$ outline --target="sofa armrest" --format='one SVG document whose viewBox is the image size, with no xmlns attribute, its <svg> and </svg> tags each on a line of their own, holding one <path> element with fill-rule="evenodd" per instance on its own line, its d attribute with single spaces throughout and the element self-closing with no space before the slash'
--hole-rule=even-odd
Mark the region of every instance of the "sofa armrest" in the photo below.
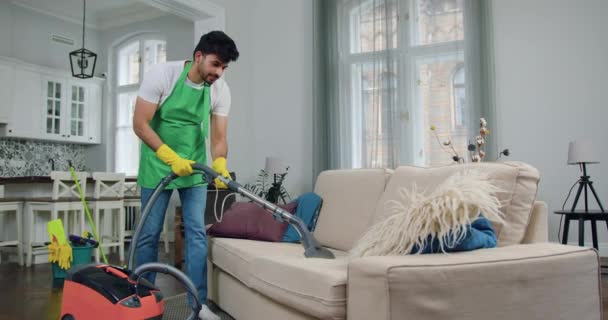
<svg viewBox="0 0 608 320">
<path fill-rule="evenodd" d="M 543 242 L 548 242 L 548 209 L 546 203 L 539 201 L 535 201 L 532 210 L 528 226 L 526 230 L 522 244 L 536 243 Z"/>
<path fill-rule="evenodd" d="M 600 320 L 602 311 L 599 258 L 596 251 L 589 248 L 568 246 L 550 243 L 517 245 L 452 254 L 439 254 L 360 258 L 350 261 L 348 271 L 347 315 L 349 320 L 370 319 L 388 320 L 399 319 L 465 319 L 469 320 L 484 319 L 580 319 Z"/>
</svg>

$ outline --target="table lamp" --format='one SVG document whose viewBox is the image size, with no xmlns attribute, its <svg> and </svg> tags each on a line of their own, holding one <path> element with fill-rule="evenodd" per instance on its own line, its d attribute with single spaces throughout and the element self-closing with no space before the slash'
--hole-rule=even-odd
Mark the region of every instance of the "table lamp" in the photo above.
<svg viewBox="0 0 608 320">
<path fill-rule="evenodd" d="M 583 190 L 584 190 L 584 202 L 585 212 L 588 212 L 588 189 L 590 189 L 598 204 L 603 213 L 604 209 L 593 186 L 593 182 L 590 180 L 586 170 L 586 164 L 592 164 L 599 163 L 599 159 L 596 153 L 596 150 L 589 141 L 583 140 L 585 141 L 574 141 L 569 143 L 568 158 L 568 164 L 573 165 L 578 164 L 583 173 L 579 181 L 579 187 L 571 209 L 574 213 L 578 201 Z"/>
</svg>

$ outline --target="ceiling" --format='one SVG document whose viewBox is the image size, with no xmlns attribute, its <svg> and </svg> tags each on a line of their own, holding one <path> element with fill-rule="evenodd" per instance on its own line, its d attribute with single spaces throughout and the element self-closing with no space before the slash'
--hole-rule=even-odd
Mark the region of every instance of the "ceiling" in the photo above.
<svg viewBox="0 0 608 320">
<path fill-rule="evenodd" d="M 88 27 L 96 29 L 102 29 L 155 18 L 168 13 L 148 5 L 140 0 L 90 0 L 86 2 L 86 23 Z M 83 12 L 83 0 L 12 0 L 13 4 L 45 14 L 53 16 L 71 22 L 82 24 Z"/>
</svg>

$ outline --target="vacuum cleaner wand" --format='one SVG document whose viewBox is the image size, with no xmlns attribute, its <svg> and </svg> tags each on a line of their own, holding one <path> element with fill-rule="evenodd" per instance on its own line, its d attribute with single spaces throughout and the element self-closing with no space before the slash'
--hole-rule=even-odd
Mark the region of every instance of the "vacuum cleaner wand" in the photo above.
<svg viewBox="0 0 608 320">
<path fill-rule="evenodd" d="M 301 242 L 304 248 L 304 255 L 308 258 L 317 258 L 334 259 L 335 257 L 332 252 L 322 247 L 310 232 L 302 220 L 296 216 L 292 215 L 274 204 L 267 201 L 255 195 L 235 181 L 226 178 L 220 175 L 211 168 L 203 164 L 195 163 L 192 166 L 194 170 L 200 171 L 206 175 L 210 181 L 217 178 L 227 185 L 229 189 L 240 194 L 245 197 L 250 199 L 272 213 L 275 218 L 281 221 L 286 221 L 292 225 L 301 237 Z M 173 173 L 171 173 L 161 180 L 153 192 L 150 198 L 142 210 L 140 220 L 132 237 L 131 249 L 129 250 L 128 265 L 128 269 L 133 270 L 135 263 L 135 251 L 141 230 L 153 205 L 161 192 L 169 183 L 178 176 Z"/>
</svg>

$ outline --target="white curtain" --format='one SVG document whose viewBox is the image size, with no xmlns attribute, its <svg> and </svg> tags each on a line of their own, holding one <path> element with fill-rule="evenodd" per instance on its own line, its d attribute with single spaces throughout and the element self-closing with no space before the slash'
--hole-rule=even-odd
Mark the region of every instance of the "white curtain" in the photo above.
<svg viewBox="0 0 608 320">
<path fill-rule="evenodd" d="M 322 2 L 317 13 L 322 15 L 319 32 L 318 50 L 324 69 L 317 78 L 324 88 L 317 87 L 325 103 L 319 103 L 316 109 L 327 118 L 326 122 L 319 120 L 327 129 L 325 133 L 325 162 L 327 168 L 395 167 L 401 164 L 413 164 L 426 166 L 452 163 L 452 157 L 443 143 L 450 140 L 453 151 L 466 158 L 468 141 L 473 139 L 478 128 L 479 119 L 485 112 L 481 105 L 479 76 L 483 71 L 480 55 L 480 12 L 478 0 L 338 0 Z M 431 125 L 437 128 L 433 133 L 430 129 Z"/>
</svg>

